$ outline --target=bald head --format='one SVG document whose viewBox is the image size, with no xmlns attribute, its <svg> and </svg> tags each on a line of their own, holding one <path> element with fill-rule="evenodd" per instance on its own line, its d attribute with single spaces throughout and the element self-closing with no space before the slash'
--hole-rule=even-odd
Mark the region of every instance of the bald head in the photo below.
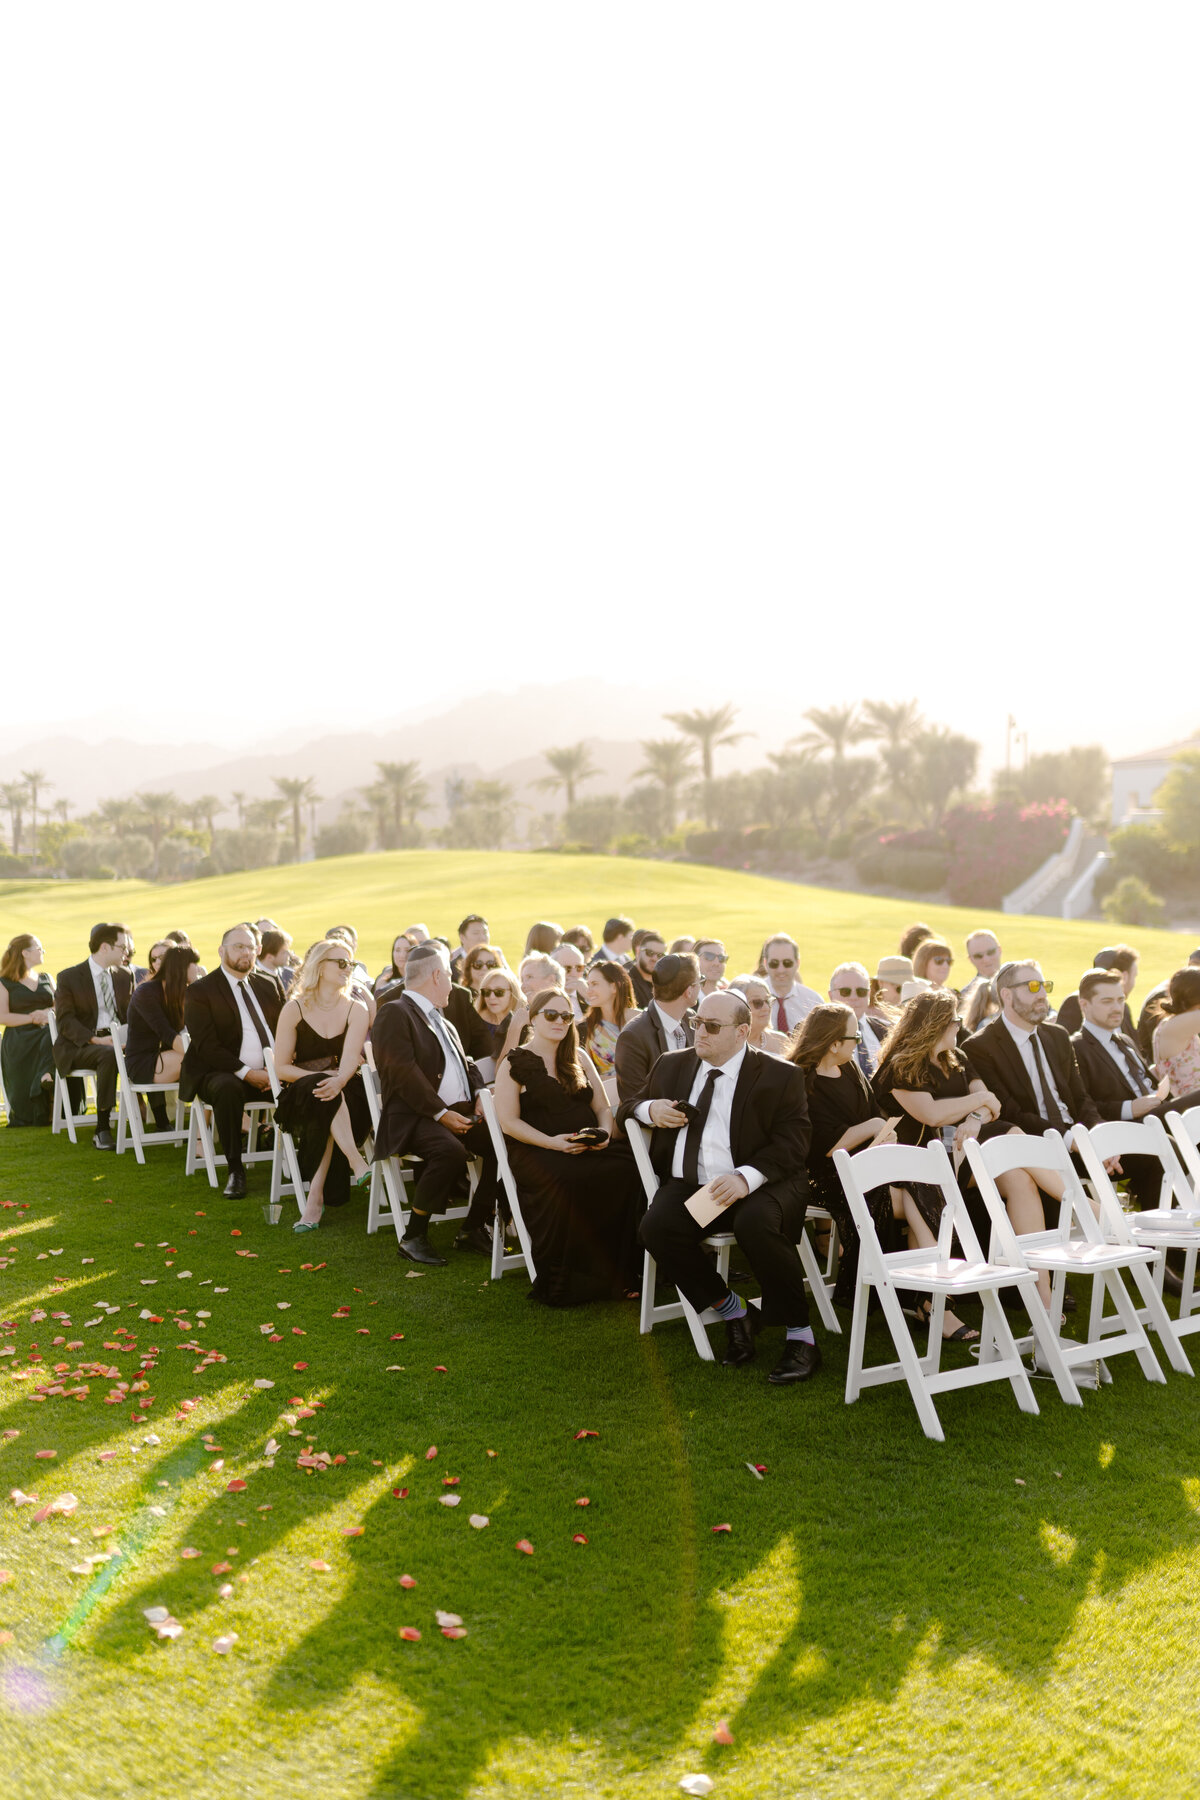
<svg viewBox="0 0 1200 1800">
<path fill-rule="evenodd" d="M 704 997 L 699 1007 L 694 1047 L 700 1060 L 714 1067 L 720 1067 L 740 1051 L 748 1040 L 752 1013 L 743 995 L 731 990 L 724 990 Z"/>
</svg>

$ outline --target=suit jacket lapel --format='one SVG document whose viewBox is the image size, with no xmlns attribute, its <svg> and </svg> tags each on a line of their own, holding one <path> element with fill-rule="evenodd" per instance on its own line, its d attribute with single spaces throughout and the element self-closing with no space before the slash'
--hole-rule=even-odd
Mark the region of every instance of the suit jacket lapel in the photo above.
<svg viewBox="0 0 1200 1800">
<path fill-rule="evenodd" d="M 1003 1020 L 997 1020 L 994 1027 L 998 1052 L 1010 1070 L 1010 1078 L 1017 1087 L 1017 1091 L 1027 1097 L 1029 1110 L 1038 1111 L 1037 1097 L 1034 1091 L 1019 1050 Z"/>
<path fill-rule="evenodd" d="M 761 1064 L 758 1053 L 747 1047 L 733 1095 L 730 1118 L 730 1145 L 735 1165 L 738 1160 L 735 1147 L 739 1139 L 741 1122 L 746 1104 L 761 1071 Z"/>
</svg>

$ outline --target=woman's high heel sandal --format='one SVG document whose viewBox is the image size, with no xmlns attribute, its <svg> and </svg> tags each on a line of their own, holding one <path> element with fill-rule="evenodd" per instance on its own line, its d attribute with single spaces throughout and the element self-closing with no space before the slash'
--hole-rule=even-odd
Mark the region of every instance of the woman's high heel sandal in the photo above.
<svg viewBox="0 0 1200 1800">
<path fill-rule="evenodd" d="M 309 1222 L 301 1220 L 294 1224 L 292 1228 L 294 1233 L 306 1233 L 319 1229 L 320 1224 L 320 1220 Z"/>
</svg>

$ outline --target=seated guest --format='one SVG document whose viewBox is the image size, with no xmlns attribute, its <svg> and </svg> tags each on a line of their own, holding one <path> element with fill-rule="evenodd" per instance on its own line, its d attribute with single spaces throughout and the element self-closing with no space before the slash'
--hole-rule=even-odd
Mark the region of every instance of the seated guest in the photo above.
<svg viewBox="0 0 1200 1800">
<path fill-rule="evenodd" d="M 977 972 L 960 992 L 964 1000 L 975 991 L 978 984 L 990 982 L 1001 964 L 1002 956 L 1000 943 L 994 933 L 986 928 L 977 928 L 966 939 L 967 956 Z"/>
<path fill-rule="evenodd" d="M 756 974 L 768 980 L 772 997 L 771 1023 L 774 1028 L 789 1037 L 814 1005 L 821 1004 L 821 995 L 799 982 L 800 962 L 798 945 L 786 934 L 776 934 L 764 944 Z"/>
<path fill-rule="evenodd" d="M 880 959 L 874 980 L 871 1001 L 872 1009 L 878 1014 L 880 1008 L 897 1009 L 902 1005 L 901 994 L 904 985 L 913 979 L 913 966 L 910 958 L 899 956 L 890 956 Z"/>
<path fill-rule="evenodd" d="M 614 1071 L 621 1103 L 642 1097 L 656 1061 L 669 1050 L 690 1048 L 694 1040 L 694 1018 L 692 1011 L 699 997 L 699 970 L 695 956 L 666 954 L 656 965 L 653 980 L 654 997 L 649 1007 L 626 1025 L 618 1037 L 614 1055 Z"/>
<path fill-rule="evenodd" d="M 1200 969 L 1188 967 L 1174 972 L 1169 979 L 1166 996 L 1158 1003 L 1160 1019 L 1153 1032 L 1153 1054 L 1156 1071 L 1168 1079 L 1171 1097 L 1188 1096 L 1200 1087 Z"/>
<path fill-rule="evenodd" d="M 771 1011 L 771 991 L 766 981 L 754 975 L 741 975 L 729 983 L 730 990 L 740 993 L 746 1001 L 751 1013 L 750 1046 L 768 1055 L 787 1056 L 792 1040 L 772 1028 L 768 1023 Z"/>
<path fill-rule="evenodd" d="M 201 977 L 199 954 L 192 947 L 170 945 L 153 975 L 136 989 L 128 1006 L 125 1060 L 129 1076 L 134 1084 L 171 1084 L 179 1081 L 183 1059 L 184 1002 L 190 984 Z M 164 1095 L 148 1096 L 157 1130 L 170 1129 Z"/>
<path fill-rule="evenodd" d="M 872 1016 L 870 1011 L 871 985 L 867 969 L 862 963 L 850 962 L 837 967 L 830 976 L 829 997 L 831 1003 L 846 1005 L 853 1011 L 858 1024 L 858 1039 L 854 1057 L 868 1082 L 878 1063 L 883 1043 L 894 1021 Z"/>
<path fill-rule="evenodd" d="M 1136 983 L 1138 972 L 1138 953 L 1126 944 L 1106 947 L 1097 952 L 1093 960 L 1093 967 L 1116 974 L 1120 979 L 1125 1000 L 1121 1030 L 1125 1036 L 1132 1039 L 1136 1034 L 1132 1013 L 1126 1002 Z M 1080 993 L 1078 989 L 1065 997 L 1054 1022 L 1073 1035 L 1080 1030 L 1084 1018 Z"/>
<path fill-rule="evenodd" d="M 230 927 L 221 941 L 218 967 L 188 987 L 184 1002 L 184 1024 L 190 1038 L 180 1074 L 180 1095 L 184 1101 L 197 1097 L 212 1107 L 219 1145 L 229 1168 L 224 1194 L 235 1199 L 244 1197 L 247 1189 L 242 1140 L 244 1105 L 270 1099 L 270 1084 L 263 1051 L 271 1045 L 282 1002 L 277 983 L 254 972 L 255 938 L 249 925 Z"/>
<path fill-rule="evenodd" d="M 539 921 L 531 926 L 527 935 L 523 954 L 526 959 L 534 954 L 548 955 L 554 951 L 562 941 L 562 928 L 553 922 Z"/>
<path fill-rule="evenodd" d="M 991 1019 L 999 1016 L 1001 1008 L 995 992 L 994 981 L 977 976 L 968 986 L 970 991 L 965 990 L 960 997 L 960 1012 L 965 999 L 966 1005 L 963 1014 L 963 1028 L 969 1037 Z"/>
<path fill-rule="evenodd" d="M 89 1069 L 95 1072 L 97 1121 L 93 1141 L 96 1148 L 104 1151 L 116 1149 L 110 1122 L 116 1095 L 117 1071 L 112 1042 L 112 1025 L 126 1021 L 129 998 L 133 990 L 133 977 L 125 967 L 126 935 L 123 925 L 97 924 L 90 934 L 88 960 L 59 972 L 55 995 L 55 1015 L 57 1038 L 54 1048 L 55 1065 L 64 1076 L 73 1070 Z"/>
<path fill-rule="evenodd" d="M 373 1025 L 377 1007 L 377 1003 L 366 967 L 358 958 L 357 947 L 357 933 L 348 925 L 330 927 L 322 941 L 341 941 L 349 947 L 352 961 L 351 992 L 352 997 L 362 1002 L 367 1009 L 370 1021 Z"/>
<path fill-rule="evenodd" d="M 634 922 L 622 916 L 615 916 L 607 920 L 603 929 L 601 948 L 596 951 L 594 960 L 613 960 L 628 964 L 631 958 Z"/>
<path fill-rule="evenodd" d="M 808 1159 L 808 1175 L 812 1202 L 828 1211 L 836 1225 L 842 1250 L 833 1298 L 837 1305 L 852 1305 L 857 1281 L 860 1240 L 832 1156 L 836 1149 L 854 1150 L 897 1142 L 894 1128 L 880 1112 L 869 1082 L 855 1058 L 859 1026 L 849 1006 L 825 1003 L 809 1012 L 789 1049 L 789 1060 L 803 1072 L 812 1135 Z M 918 1228 L 925 1228 L 914 1201 L 901 1190 L 882 1187 L 870 1191 L 865 1197 L 884 1252 L 904 1248 L 898 1228 L 912 1213 Z"/>
<path fill-rule="evenodd" d="M 417 940 L 408 933 L 400 933 L 393 941 L 389 965 L 382 969 L 374 982 L 372 991 L 377 1001 L 381 1000 L 386 992 L 395 987 L 402 988 L 405 968 L 408 956 Z"/>
<path fill-rule="evenodd" d="M 621 1297 L 637 1287 L 637 1226 L 644 1199 L 640 1179 L 626 1146 L 612 1144 L 613 1118 L 600 1078 L 586 1053 L 580 1051 L 565 990 L 543 990 L 531 1001 L 529 1042 L 506 1057 L 497 1073 L 495 1096 L 496 1115 L 509 1142 L 508 1155 L 532 1249 L 536 1277 L 530 1297 L 549 1306 L 568 1306 Z M 580 1145 L 576 1134 L 588 1128 L 607 1134 L 599 1147 Z"/>
<path fill-rule="evenodd" d="M 38 972 L 44 956 L 41 944 L 36 935 L 25 933 L 11 939 L 0 962 L 0 1026 L 5 1028 L 0 1053 L 0 1076 L 7 1102 L 7 1122 L 11 1128 L 49 1125 L 52 1108 L 54 1059 L 48 1026 L 55 1002 L 55 988 L 47 971 Z"/>
<path fill-rule="evenodd" d="M 626 967 L 632 987 L 635 1005 L 641 1010 L 649 1005 L 653 995 L 652 979 L 655 965 L 666 952 L 665 943 L 660 934 L 648 927 L 635 932 L 633 939 L 633 960 Z"/>
<path fill-rule="evenodd" d="M 577 925 L 569 928 L 563 933 L 563 942 L 568 943 L 579 949 L 586 961 L 590 961 L 594 955 L 595 945 L 593 934 L 585 925 Z"/>
<path fill-rule="evenodd" d="M 293 941 L 291 935 L 276 928 L 268 928 L 262 932 L 258 960 L 256 965 L 257 971 L 275 977 L 286 995 L 294 979 L 295 971 L 293 967 L 291 951 Z"/>
<path fill-rule="evenodd" d="M 191 944 L 190 935 L 185 931 L 179 928 L 170 930 L 164 934 L 164 940 L 169 944 L 175 944 L 187 947 Z"/>
<path fill-rule="evenodd" d="M 1168 993 L 1169 979 L 1156 985 L 1146 996 L 1138 1020 L 1136 1035 L 1144 1060 L 1153 1062 L 1153 1032 L 1162 1015 L 1160 1003 Z M 1200 947 L 1189 954 L 1187 967 L 1200 967 Z"/>
<path fill-rule="evenodd" d="M 572 1002 L 573 1014 L 577 1027 L 582 1019 L 585 1009 L 581 1002 L 587 973 L 587 963 L 581 951 L 575 945 L 559 944 L 551 954 L 551 959 L 558 964 L 562 973 L 562 984 Z"/>
<path fill-rule="evenodd" d="M 687 954 L 693 952 L 696 941 L 694 937 L 686 936 L 680 936 L 673 940 L 669 947 L 669 954 Z"/>
<path fill-rule="evenodd" d="M 135 986 L 147 977 L 150 971 L 135 964 L 135 946 L 133 933 L 126 924 L 120 927 L 123 937 L 123 954 L 122 965 L 132 977 Z"/>
<path fill-rule="evenodd" d="M 415 944 L 419 944 L 431 941 L 431 935 L 427 926 L 422 923 L 417 923 L 405 929 L 404 935 L 409 936 Z"/>
<path fill-rule="evenodd" d="M 308 952 L 276 1026 L 276 1070 L 283 1089 L 276 1108 L 276 1123 L 295 1138 L 301 1175 L 308 1187 L 307 1200 L 294 1232 L 316 1230 L 326 1205 L 341 1205 L 349 1198 L 350 1182 L 358 1186 L 371 1170 L 359 1147 L 371 1133 L 370 1114 L 359 1071 L 369 1023 L 366 1006 L 351 996 L 353 962 L 343 939 L 318 942 Z"/>
<path fill-rule="evenodd" d="M 522 996 L 515 977 L 506 966 L 493 962 L 488 965 L 476 994 L 475 1009 L 489 1033 L 491 1047 L 479 1061 L 483 1061 L 489 1055 L 497 1064 L 503 1052 L 509 1025 L 513 1015 L 522 1003 Z"/>
<path fill-rule="evenodd" d="M 749 1048 L 749 1010 L 741 996 L 726 990 L 701 1000 L 694 1048 L 666 1053 L 653 1067 L 644 1099 L 623 1103 L 618 1116 L 653 1128 L 649 1155 L 662 1183 L 641 1224 L 640 1235 L 663 1279 L 674 1284 L 698 1312 L 712 1307 L 727 1326 L 726 1367 L 740 1366 L 755 1359 L 755 1336 L 744 1300 L 726 1286 L 702 1242 L 714 1228 L 732 1232 L 761 1289 L 762 1305 L 756 1327 L 783 1326 L 787 1335 L 783 1356 L 767 1379 L 776 1386 L 802 1381 L 816 1372 L 821 1360 L 811 1332 L 802 1265 L 797 1248 L 807 1205 L 806 1162 L 810 1132 L 803 1075 L 797 1068 Z M 703 1184 L 724 1208 L 717 1225 L 699 1225 L 685 1205 Z"/>
<path fill-rule="evenodd" d="M 484 1175 L 477 1186 L 470 1211 L 456 1240 L 456 1248 L 491 1254 L 490 1222 L 495 1207 L 495 1160 L 487 1127 L 478 1116 L 476 1096 L 485 1083 L 453 1024 L 443 1014 L 451 992 L 449 957 L 441 945 L 429 942 L 416 947 L 408 957 L 403 994 L 387 998 L 379 1010 L 371 1038 L 380 1084 L 381 1118 L 375 1141 L 375 1161 L 409 1153 L 422 1158 L 400 1256 L 426 1266 L 444 1266 L 446 1261 L 428 1243 L 430 1217 L 445 1210 L 453 1194 L 465 1185 L 470 1156 L 479 1155 L 484 1159 Z"/>
<path fill-rule="evenodd" d="M 900 955 L 911 960 L 915 955 L 915 951 L 920 944 L 934 935 L 931 928 L 922 922 L 916 922 L 905 931 L 898 947 Z"/>
<path fill-rule="evenodd" d="M 507 970 L 507 961 L 501 948 L 488 942 L 473 946 L 465 953 L 459 967 L 458 984 L 477 996 L 486 978 L 494 971 L 501 969 Z"/>
<path fill-rule="evenodd" d="M 148 954 L 148 966 L 144 969 L 136 971 L 135 980 L 135 988 L 140 986 L 156 973 L 166 952 L 172 947 L 169 940 L 158 940 L 152 945 Z"/>
<path fill-rule="evenodd" d="M 928 937 L 918 946 L 913 956 L 913 979 L 926 981 L 931 988 L 949 987 L 949 978 L 954 958 L 950 945 L 933 937 Z"/>
<path fill-rule="evenodd" d="M 708 938 L 698 938 L 693 947 L 693 953 L 697 956 L 701 979 L 701 997 L 707 994 L 722 991 L 727 984 L 725 973 L 729 958 L 724 945 L 720 940 Z"/>
<path fill-rule="evenodd" d="M 518 980 L 522 993 L 522 1003 L 512 1015 L 501 1056 L 522 1044 L 529 1023 L 529 1004 L 537 994 L 552 988 L 557 989 L 562 983 L 562 971 L 559 964 L 547 954 L 533 954 L 522 959 L 518 972 Z"/>
<path fill-rule="evenodd" d="M 462 964 L 467 954 L 476 946 L 486 944 L 489 940 L 489 922 L 479 914 L 468 914 L 458 925 L 458 945 L 451 957 L 451 971 L 456 981 L 462 982 Z"/>
<path fill-rule="evenodd" d="M 578 1029 L 579 1045 L 590 1057 L 603 1082 L 614 1075 L 614 1047 L 622 1030 L 630 1019 L 641 1016 L 636 1006 L 628 967 L 609 961 L 599 961 L 588 971 L 584 992 L 589 1009 Z"/>
</svg>

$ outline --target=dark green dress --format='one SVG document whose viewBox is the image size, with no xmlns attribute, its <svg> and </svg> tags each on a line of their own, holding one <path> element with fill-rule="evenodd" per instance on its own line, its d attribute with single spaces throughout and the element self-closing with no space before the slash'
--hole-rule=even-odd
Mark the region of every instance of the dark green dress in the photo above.
<svg viewBox="0 0 1200 1800">
<path fill-rule="evenodd" d="M 0 1045 L 0 1073 L 7 1102 L 8 1124 L 13 1127 L 49 1125 L 51 1115 L 52 1084 L 43 1082 L 42 1076 L 54 1073 L 49 1026 L 26 1026 L 5 1028 Z M 2 977 L 9 1011 L 16 1014 L 27 1014 L 54 1007 L 54 991 L 49 975 L 44 972 L 39 975 L 36 990 L 31 990 L 19 981 Z"/>
</svg>

